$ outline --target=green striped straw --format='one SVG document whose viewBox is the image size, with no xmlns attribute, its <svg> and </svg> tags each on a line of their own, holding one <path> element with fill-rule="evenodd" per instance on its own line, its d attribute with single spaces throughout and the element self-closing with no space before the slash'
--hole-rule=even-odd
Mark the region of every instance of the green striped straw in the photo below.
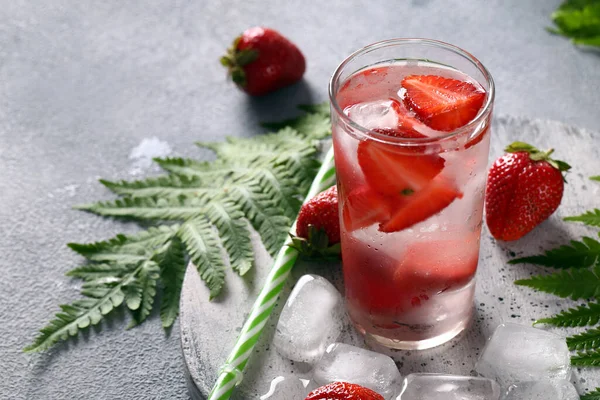
<svg viewBox="0 0 600 400">
<path fill-rule="evenodd" d="M 210 393 L 207 400 L 225 400 L 229 399 L 235 388 L 241 381 L 243 377 L 243 371 L 252 352 L 272 311 L 287 278 L 298 256 L 298 251 L 289 246 L 292 239 L 288 238 L 276 257 L 274 264 L 258 297 L 253 306 L 249 316 L 242 329 L 239 337 L 224 365 L 219 372 L 219 376 Z M 305 202 L 335 183 L 335 169 L 333 163 L 333 148 L 331 147 L 327 153 L 306 197 Z M 291 232 L 295 233 L 296 221 L 291 228 Z"/>
</svg>

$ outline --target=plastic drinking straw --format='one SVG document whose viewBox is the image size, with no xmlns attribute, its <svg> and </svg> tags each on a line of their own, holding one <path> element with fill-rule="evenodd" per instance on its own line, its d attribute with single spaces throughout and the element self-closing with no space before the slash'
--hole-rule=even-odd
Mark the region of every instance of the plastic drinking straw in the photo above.
<svg viewBox="0 0 600 400">
<path fill-rule="evenodd" d="M 226 400 L 230 398 L 235 387 L 242 381 L 243 371 L 262 332 L 263 328 L 267 322 L 287 278 L 298 256 L 298 251 L 289 246 L 292 239 L 288 238 L 278 253 L 273 266 L 259 295 L 255 302 L 236 342 L 225 363 L 219 372 L 219 376 L 210 393 L 207 400 Z M 305 202 L 335 183 L 335 171 L 333 163 L 333 146 L 327 153 L 306 197 Z M 296 221 L 291 228 L 290 232 L 295 233 Z"/>
</svg>

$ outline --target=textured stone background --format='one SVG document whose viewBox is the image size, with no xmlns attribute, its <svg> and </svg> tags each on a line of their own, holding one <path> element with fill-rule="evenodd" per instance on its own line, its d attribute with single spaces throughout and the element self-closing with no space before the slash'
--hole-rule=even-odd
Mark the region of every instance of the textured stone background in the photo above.
<svg viewBox="0 0 600 400">
<path fill-rule="evenodd" d="M 250 136 L 260 131 L 256 122 L 291 115 L 295 103 L 325 101 L 327 80 L 337 64 L 352 51 L 371 42 L 392 37 L 428 37 L 447 41 L 469 50 L 489 68 L 497 83 L 496 109 L 499 113 L 555 120 L 597 131 L 600 120 L 600 54 L 577 50 L 568 41 L 545 32 L 549 14 L 561 1 L 479 0 L 428 0 L 364 2 L 347 0 L 233 1 L 148 0 L 144 1 L 5 0 L 0 8 L 0 307 L 0 399 L 168 399 L 187 398 L 177 325 L 166 338 L 155 313 L 145 325 L 124 332 L 127 316 L 119 315 L 97 329 L 41 355 L 25 355 L 20 351 L 61 304 L 76 298 L 79 285 L 63 275 L 82 260 L 65 248 L 65 242 L 99 240 L 137 227 L 70 210 L 70 205 L 112 196 L 95 181 L 99 178 L 130 178 L 154 171 L 148 161 L 151 156 L 167 154 L 209 156 L 190 146 L 194 140 L 219 140 L 225 135 Z M 227 84 L 217 60 L 234 35 L 255 23 L 274 27 L 293 39 L 308 57 L 308 70 L 304 82 L 274 95 L 252 101 Z"/>
</svg>

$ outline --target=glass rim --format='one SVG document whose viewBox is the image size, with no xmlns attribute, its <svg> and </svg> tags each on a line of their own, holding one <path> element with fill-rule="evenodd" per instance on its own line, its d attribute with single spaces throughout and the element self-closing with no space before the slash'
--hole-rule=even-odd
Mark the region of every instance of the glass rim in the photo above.
<svg viewBox="0 0 600 400">
<path fill-rule="evenodd" d="M 495 96 L 495 85 L 492 77 L 489 71 L 478 59 L 468 52 L 458 47 L 442 41 L 432 39 L 420 38 L 394 38 L 373 43 L 363 47 L 352 53 L 339 64 L 332 76 L 329 83 L 329 98 L 333 109 L 342 120 L 361 134 L 365 136 L 382 142 L 402 144 L 427 143 L 433 143 L 457 136 L 463 133 L 472 131 L 488 116 L 492 109 Z M 362 55 L 377 49 L 394 46 L 404 44 L 419 44 L 427 46 L 434 47 L 450 51 L 466 59 L 476 66 L 483 75 L 487 82 L 488 86 L 486 99 L 484 104 L 474 119 L 465 125 L 452 131 L 440 136 L 419 138 L 398 138 L 380 134 L 370 129 L 365 128 L 354 121 L 345 114 L 338 103 L 334 92 L 334 88 L 346 66 L 353 60 Z"/>
</svg>

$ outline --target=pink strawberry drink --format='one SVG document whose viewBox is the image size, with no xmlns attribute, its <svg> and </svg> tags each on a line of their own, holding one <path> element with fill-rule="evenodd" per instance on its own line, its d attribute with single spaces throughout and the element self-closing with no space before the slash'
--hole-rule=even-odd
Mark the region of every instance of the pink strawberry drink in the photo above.
<svg viewBox="0 0 600 400">
<path fill-rule="evenodd" d="M 477 59 L 460 49 L 441 42 L 417 39 L 399 39 L 374 44 L 355 53 L 337 68 L 330 85 L 334 146 L 341 220 L 341 240 L 347 307 L 353 323 L 367 338 L 388 347 L 404 349 L 424 349 L 442 344 L 464 330 L 472 316 L 476 272 L 478 261 L 494 87 L 491 76 Z"/>
</svg>

